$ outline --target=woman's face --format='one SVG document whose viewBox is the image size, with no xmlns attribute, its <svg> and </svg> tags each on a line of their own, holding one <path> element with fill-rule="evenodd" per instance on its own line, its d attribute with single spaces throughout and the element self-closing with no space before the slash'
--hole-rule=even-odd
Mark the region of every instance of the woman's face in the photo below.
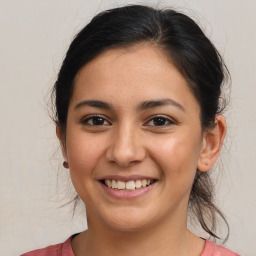
<svg viewBox="0 0 256 256">
<path fill-rule="evenodd" d="M 176 68 L 165 58 L 163 52 L 152 46 L 145 45 L 122 49 L 108 50 L 83 67 L 76 76 L 73 95 L 69 106 L 64 153 L 66 159 L 69 163 L 72 181 L 79 196 L 86 203 L 88 223 L 97 223 L 121 230 L 134 230 L 165 221 L 179 219 L 186 219 L 188 200 L 202 148 L 202 132 L 200 122 L 200 107 L 190 90 L 186 81 Z"/>
</svg>

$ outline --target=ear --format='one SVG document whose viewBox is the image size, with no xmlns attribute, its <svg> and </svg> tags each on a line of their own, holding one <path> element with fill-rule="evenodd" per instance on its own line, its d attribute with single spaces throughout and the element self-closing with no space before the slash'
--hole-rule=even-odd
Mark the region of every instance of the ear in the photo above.
<svg viewBox="0 0 256 256">
<path fill-rule="evenodd" d="M 65 139 L 61 130 L 60 126 L 58 125 L 56 125 L 56 134 L 59 140 L 61 146 L 62 154 L 64 158 L 65 161 L 68 161 L 66 150 Z"/>
<path fill-rule="evenodd" d="M 216 115 L 215 121 L 215 125 L 214 127 L 209 129 L 204 132 L 202 146 L 200 153 L 199 159 L 198 160 L 197 169 L 202 172 L 206 172 L 210 170 L 213 166 L 217 159 L 220 153 L 224 138 L 225 138 L 226 130 L 226 122 L 224 116 L 220 115 Z"/>
</svg>

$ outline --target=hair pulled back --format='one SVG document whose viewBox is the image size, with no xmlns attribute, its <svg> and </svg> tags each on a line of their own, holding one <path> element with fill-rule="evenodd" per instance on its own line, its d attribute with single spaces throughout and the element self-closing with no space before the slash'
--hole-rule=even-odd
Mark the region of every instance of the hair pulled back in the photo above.
<svg viewBox="0 0 256 256">
<path fill-rule="evenodd" d="M 71 44 L 59 72 L 57 80 L 54 87 L 55 105 L 56 110 L 55 115 L 56 124 L 60 127 L 63 135 L 65 136 L 66 124 L 69 104 L 74 87 L 74 80 L 76 75 L 81 68 L 100 54 L 106 50 L 116 48 L 122 48 L 132 46 L 143 43 L 150 43 L 163 51 L 166 56 L 176 67 L 181 73 L 187 81 L 192 92 L 198 101 L 201 110 L 200 114 L 202 130 L 214 127 L 216 114 L 220 113 L 224 108 L 225 103 L 221 96 L 222 88 L 224 79 L 228 72 L 219 53 L 197 24 L 190 17 L 171 9 L 164 9 L 160 10 L 145 6 L 139 5 L 129 5 L 127 6 L 113 9 L 102 12 L 95 16 L 77 35 Z M 213 202 L 214 196 L 214 188 L 208 172 L 200 172 L 198 169 L 191 192 L 189 204 L 189 209 L 193 216 L 197 218 L 202 228 L 214 238 L 219 238 L 216 234 L 216 218 L 218 214 L 227 225 L 227 223 L 223 215 Z"/>
</svg>

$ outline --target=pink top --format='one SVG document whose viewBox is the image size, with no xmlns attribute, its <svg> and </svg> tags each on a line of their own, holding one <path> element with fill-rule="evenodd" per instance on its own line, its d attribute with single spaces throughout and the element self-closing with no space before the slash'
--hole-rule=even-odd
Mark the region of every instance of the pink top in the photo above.
<svg viewBox="0 0 256 256">
<path fill-rule="evenodd" d="M 72 252 L 71 241 L 72 237 L 70 237 L 70 238 L 63 243 L 62 243 L 55 245 L 50 246 L 42 249 L 32 251 L 21 255 L 22 256 L 75 256 L 73 250 Z M 206 240 L 205 244 L 205 248 L 200 256 L 239 256 L 239 255 L 221 246 L 217 245 L 210 241 Z"/>
</svg>

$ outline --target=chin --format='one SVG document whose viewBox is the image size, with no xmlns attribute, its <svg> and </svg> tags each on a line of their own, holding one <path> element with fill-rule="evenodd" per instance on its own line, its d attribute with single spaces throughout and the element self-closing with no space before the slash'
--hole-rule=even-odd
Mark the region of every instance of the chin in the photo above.
<svg viewBox="0 0 256 256">
<path fill-rule="evenodd" d="M 119 211 L 114 214 L 113 215 L 114 211 L 110 216 L 105 216 L 104 221 L 106 225 L 110 228 L 114 230 L 126 232 L 134 232 L 142 230 L 149 226 L 154 222 L 153 217 L 154 216 L 148 216 L 148 214 L 144 212 L 140 212 L 140 214 L 137 209 L 136 211 L 128 211 L 125 213 L 121 211 Z"/>
<path fill-rule="evenodd" d="M 147 225 L 147 223 L 142 223 L 137 221 L 128 220 L 130 221 L 127 221 L 113 222 L 107 224 L 114 230 L 122 232 L 135 232 L 143 230 Z"/>
</svg>

